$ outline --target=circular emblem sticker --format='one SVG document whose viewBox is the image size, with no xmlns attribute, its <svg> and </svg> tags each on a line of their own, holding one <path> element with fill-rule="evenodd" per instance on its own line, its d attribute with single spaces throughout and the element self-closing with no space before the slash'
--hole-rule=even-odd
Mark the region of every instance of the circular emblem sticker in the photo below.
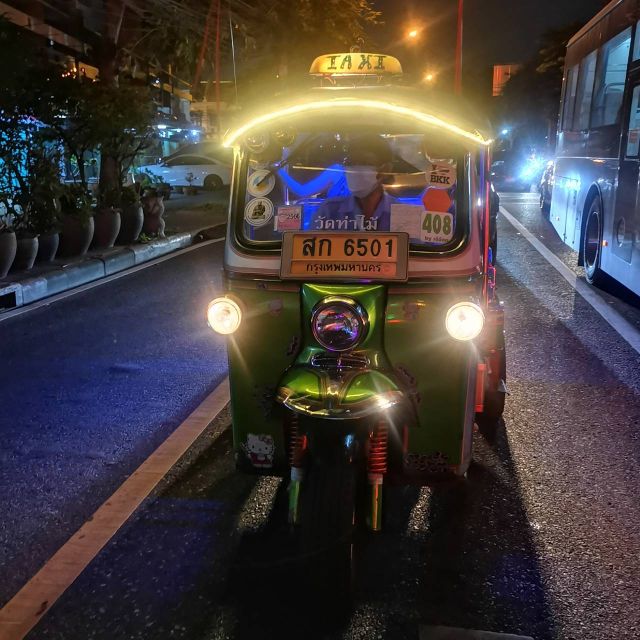
<svg viewBox="0 0 640 640">
<path fill-rule="evenodd" d="M 266 169 L 262 169 L 255 171 L 248 177 L 247 184 L 247 190 L 253 197 L 263 197 L 269 194 L 273 189 L 275 187 L 276 181 L 275 175 L 270 171 Z"/>
<path fill-rule="evenodd" d="M 266 198 L 256 198 L 248 202 L 245 208 L 244 218 L 248 224 L 255 227 L 259 227 L 265 225 L 272 219 L 274 212 L 274 207 L 272 202 Z"/>
</svg>

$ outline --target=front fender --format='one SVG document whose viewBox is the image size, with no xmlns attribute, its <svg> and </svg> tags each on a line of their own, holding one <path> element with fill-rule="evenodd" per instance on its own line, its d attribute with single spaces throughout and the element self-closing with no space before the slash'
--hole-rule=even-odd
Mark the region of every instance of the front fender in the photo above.
<svg viewBox="0 0 640 640">
<path fill-rule="evenodd" d="M 289 369 L 284 375 L 279 384 L 275 400 L 296 413 L 327 419 L 360 419 L 401 404 L 409 405 L 405 394 L 392 378 L 383 372 L 369 369 L 340 371 L 327 370 L 307 365 L 296 365 Z"/>
</svg>

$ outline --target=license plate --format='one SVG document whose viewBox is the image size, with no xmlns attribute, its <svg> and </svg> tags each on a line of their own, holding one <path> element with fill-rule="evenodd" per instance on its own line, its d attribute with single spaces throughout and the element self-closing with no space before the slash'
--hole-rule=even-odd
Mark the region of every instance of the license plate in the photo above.
<svg viewBox="0 0 640 640">
<path fill-rule="evenodd" d="M 284 232 L 282 242 L 282 254 L 281 277 L 285 279 L 402 280 L 407 280 L 408 245 L 409 237 L 407 233 L 362 233 Z"/>
</svg>

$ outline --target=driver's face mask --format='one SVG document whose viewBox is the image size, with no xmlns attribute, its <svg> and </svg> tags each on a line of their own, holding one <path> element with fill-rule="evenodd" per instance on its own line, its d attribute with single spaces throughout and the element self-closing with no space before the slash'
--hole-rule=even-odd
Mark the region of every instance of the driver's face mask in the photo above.
<svg viewBox="0 0 640 640">
<path fill-rule="evenodd" d="M 379 183 L 378 176 L 378 170 L 375 166 L 365 165 L 353 165 L 346 168 L 346 173 L 347 183 L 350 191 L 355 197 L 363 198 L 367 196 L 375 190 Z"/>
</svg>

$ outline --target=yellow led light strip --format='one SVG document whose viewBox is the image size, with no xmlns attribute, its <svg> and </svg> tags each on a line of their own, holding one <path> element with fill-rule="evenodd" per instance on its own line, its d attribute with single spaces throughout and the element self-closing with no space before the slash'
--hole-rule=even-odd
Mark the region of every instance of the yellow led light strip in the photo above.
<svg viewBox="0 0 640 640">
<path fill-rule="evenodd" d="M 283 117 L 295 115 L 308 111 L 316 111 L 337 108 L 352 107 L 379 110 L 410 117 L 424 124 L 440 127 L 480 145 L 488 146 L 493 142 L 476 132 L 471 132 L 435 116 L 408 108 L 380 101 L 363 99 L 342 99 L 317 101 L 295 105 L 274 111 L 257 117 L 251 120 L 226 136 L 223 143 L 223 147 L 230 147 L 237 143 L 240 138 L 253 129 L 269 122 Z"/>
</svg>

